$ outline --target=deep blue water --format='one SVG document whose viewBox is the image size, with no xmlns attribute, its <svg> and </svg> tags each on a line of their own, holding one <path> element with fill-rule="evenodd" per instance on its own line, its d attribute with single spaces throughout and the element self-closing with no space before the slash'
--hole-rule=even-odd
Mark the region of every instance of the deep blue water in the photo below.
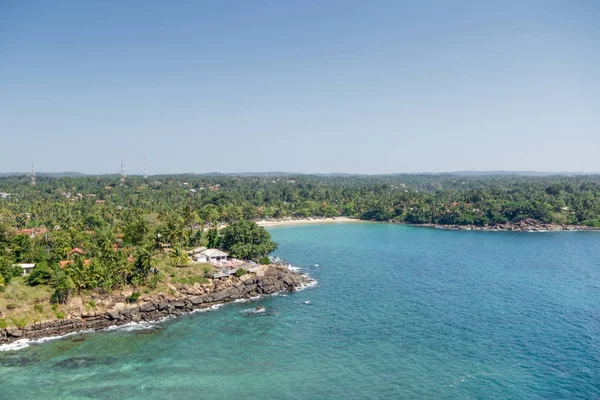
<svg viewBox="0 0 600 400">
<path fill-rule="evenodd" d="M 190 315 L 140 330 L 118 330 L 70 337 L 0 354 L 0 399 L 60 398 L 65 399 L 222 399 L 245 398 L 276 399 L 394 399 L 399 398 L 486 399 L 585 399 L 600 398 L 600 234 L 591 232 L 543 233 L 459 232 L 405 227 L 396 225 L 351 223 L 277 227 L 269 230 L 280 245 L 277 254 L 300 266 L 320 282 L 316 287 L 286 296 L 268 297 L 255 302 L 231 304 L 211 312 Z M 260 304 L 270 312 L 261 315 L 247 312 Z"/>
</svg>

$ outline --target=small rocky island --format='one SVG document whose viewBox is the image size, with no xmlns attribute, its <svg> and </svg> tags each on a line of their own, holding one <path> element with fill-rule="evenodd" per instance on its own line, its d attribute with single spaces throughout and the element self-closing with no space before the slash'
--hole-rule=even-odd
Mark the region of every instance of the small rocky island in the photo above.
<svg viewBox="0 0 600 400">
<path fill-rule="evenodd" d="M 0 329 L 0 344 L 7 344 L 20 339 L 38 339 L 46 337 L 58 336 L 80 331 L 100 330 L 133 322 L 157 321 L 169 316 L 174 316 L 232 301 L 284 291 L 292 292 L 312 282 L 310 278 L 278 265 L 263 265 L 254 273 L 247 273 L 239 277 L 233 275 L 221 278 L 208 280 L 206 284 L 170 284 L 168 293 L 158 293 L 140 297 L 134 302 L 127 302 L 128 293 L 113 293 L 96 299 L 97 308 L 93 309 L 84 306 L 81 298 L 74 298 L 70 301 L 69 314 L 66 318 L 33 323 L 22 328 L 12 327 Z"/>
</svg>

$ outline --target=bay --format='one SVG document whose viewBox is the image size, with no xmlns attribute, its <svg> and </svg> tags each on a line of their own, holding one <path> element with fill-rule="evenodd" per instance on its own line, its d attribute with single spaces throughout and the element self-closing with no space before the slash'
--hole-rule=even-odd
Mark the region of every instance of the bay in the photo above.
<svg viewBox="0 0 600 400">
<path fill-rule="evenodd" d="M 269 229 L 279 246 L 277 253 L 316 279 L 319 285 L 293 294 L 266 297 L 253 302 L 229 304 L 210 312 L 198 313 L 157 324 L 73 336 L 13 351 L 0 352 L 0 399 L 52 398 L 69 399 L 218 399 L 243 398 L 278 399 L 355 399 L 426 398 L 455 399 L 490 398 L 540 399 L 557 398 L 600 398 L 600 234 L 593 232 L 533 233 L 446 231 L 373 223 L 347 223 L 274 227 Z M 268 311 L 257 315 L 251 311 L 260 304 Z"/>
</svg>

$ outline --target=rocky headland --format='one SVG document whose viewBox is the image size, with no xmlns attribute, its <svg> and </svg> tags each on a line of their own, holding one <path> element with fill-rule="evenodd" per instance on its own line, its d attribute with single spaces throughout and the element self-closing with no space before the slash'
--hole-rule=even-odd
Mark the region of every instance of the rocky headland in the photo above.
<svg viewBox="0 0 600 400">
<path fill-rule="evenodd" d="M 510 231 L 533 232 L 560 231 L 599 231 L 600 228 L 581 225 L 561 224 L 540 222 L 532 219 L 525 219 L 515 223 L 508 223 L 482 226 L 472 225 L 444 225 L 428 224 L 412 225 L 410 226 L 425 227 L 432 227 L 437 229 L 460 230 L 489 231 Z"/>
<path fill-rule="evenodd" d="M 22 328 L 14 327 L 0 329 L 0 344 L 6 344 L 22 339 L 37 339 L 58 336 L 81 331 L 96 331 L 133 322 L 143 322 L 158 321 L 166 317 L 180 315 L 219 304 L 284 291 L 292 292 L 311 283 L 312 279 L 281 266 L 262 266 L 257 273 L 248 273 L 240 277 L 230 276 L 226 278 L 214 279 L 205 284 L 184 285 L 170 285 L 169 293 L 160 293 L 142 296 L 134 303 L 127 303 L 125 294 L 113 294 L 97 297 L 97 308 L 85 307 L 75 299 L 70 308 L 70 312 L 65 318 L 33 323 Z"/>
</svg>

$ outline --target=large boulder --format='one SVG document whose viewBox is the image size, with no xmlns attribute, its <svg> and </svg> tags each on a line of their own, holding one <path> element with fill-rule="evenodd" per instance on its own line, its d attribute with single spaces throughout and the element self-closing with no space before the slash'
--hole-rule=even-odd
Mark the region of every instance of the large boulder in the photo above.
<svg viewBox="0 0 600 400">
<path fill-rule="evenodd" d="M 139 306 L 139 310 L 142 312 L 148 312 L 155 311 L 156 309 L 156 305 L 152 302 L 151 301 L 143 303 Z"/>
</svg>

